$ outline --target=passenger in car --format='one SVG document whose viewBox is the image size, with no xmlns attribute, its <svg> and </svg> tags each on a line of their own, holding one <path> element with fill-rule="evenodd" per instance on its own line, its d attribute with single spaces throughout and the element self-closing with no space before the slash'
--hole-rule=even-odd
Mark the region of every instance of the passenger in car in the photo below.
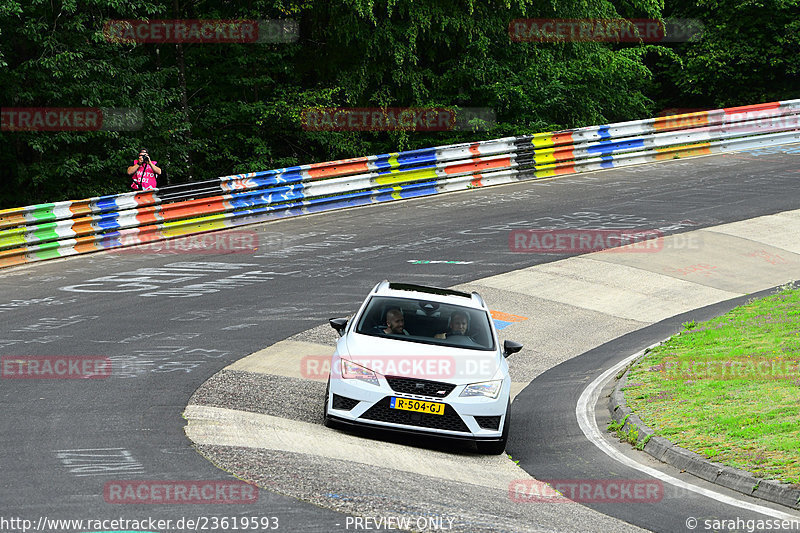
<svg viewBox="0 0 800 533">
<path fill-rule="evenodd" d="M 441 339 L 445 339 L 449 336 L 460 335 L 467 335 L 467 332 L 469 324 L 467 315 L 464 313 L 459 311 L 455 311 L 450 318 L 447 331 L 434 335 L 434 338 Z"/>
<path fill-rule="evenodd" d="M 405 319 L 402 310 L 399 308 L 389 308 L 386 313 L 386 320 L 387 326 L 382 332 L 386 334 L 405 335 L 409 335 L 409 332 L 404 329 Z"/>
</svg>

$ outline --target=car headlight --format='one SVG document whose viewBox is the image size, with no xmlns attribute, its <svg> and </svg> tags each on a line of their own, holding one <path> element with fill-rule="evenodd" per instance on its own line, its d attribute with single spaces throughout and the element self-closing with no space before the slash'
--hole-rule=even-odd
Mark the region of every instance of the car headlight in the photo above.
<svg viewBox="0 0 800 533">
<path fill-rule="evenodd" d="M 379 387 L 379 384 L 376 373 L 369 369 L 345 359 L 341 359 L 342 367 L 342 379 L 357 379 L 371 384 Z"/>
<path fill-rule="evenodd" d="M 495 380 L 493 381 L 481 382 L 468 385 L 460 394 L 461 397 L 465 397 L 484 396 L 490 398 L 497 398 L 502 388 L 503 380 Z"/>
</svg>

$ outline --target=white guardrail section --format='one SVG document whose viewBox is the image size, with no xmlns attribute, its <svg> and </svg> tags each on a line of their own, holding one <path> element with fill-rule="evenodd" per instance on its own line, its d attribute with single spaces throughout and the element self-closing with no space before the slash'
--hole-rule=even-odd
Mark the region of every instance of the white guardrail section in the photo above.
<svg viewBox="0 0 800 533">
<path fill-rule="evenodd" d="M 116 248 L 310 213 L 533 179 L 671 159 L 800 142 L 800 100 L 790 100 L 484 141 L 342 160 L 222 177 L 212 181 L 132 193 L 31 206 L 0 211 L 0 268 L 41 260 Z"/>
</svg>

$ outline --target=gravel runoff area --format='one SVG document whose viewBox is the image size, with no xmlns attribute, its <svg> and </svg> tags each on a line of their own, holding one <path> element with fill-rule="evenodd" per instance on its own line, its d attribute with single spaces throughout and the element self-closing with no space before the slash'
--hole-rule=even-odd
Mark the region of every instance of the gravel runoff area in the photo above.
<svg viewBox="0 0 800 533">
<path fill-rule="evenodd" d="M 643 530 L 569 501 L 552 503 L 514 501 L 509 491 L 388 468 L 300 453 L 232 446 L 196 445 L 196 449 L 218 467 L 266 489 L 351 515 L 409 521 L 411 531 L 429 531 L 439 529 L 456 532 L 545 532 L 556 531 L 637 532 Z M 316 424 L 322 424 L 321 402 L 308 402 L 308 398 L 323 398 L 325 386 L 324 382 L 288 377 L 239 371 L 223 370 L 204 383 L 191 398 L 189 404 L 224 408 L 269 415 Z M 401 445 L 445 451 L 451 454 L 474 454 L 472 443 L 460 443 L 400 435 L 392 436 L 381 434 L 377 438 Z M 359 436 L 369 439 L 373 435 L 368 431 L 355 431 Z M 440 528 L 428 527 L 438 522 Z"/>
<path fill-rule="evenodd" d="M 199 445 L 197 449 L 217 466 L 257 485 L 331 509 L 356 516 L 409 518 L 412 531 L 435 530 L 425 525 L 438 520 L 446 531 L 486 533 L 580 531 L 607 533 L 611 531 L 623 533 L 644 531 L 639 528 L 599 514 L 589 523 L 586 519 L 586 508 L 574 502 L 554 503 L 514 502 L 507 491 L 395 470 L 301 454 L 236 447 Z M 380 487 L 380 493 L 366 493 L 363 487 Z M 564 506 L 574 508 L 571 514 Z"/>
</svg>

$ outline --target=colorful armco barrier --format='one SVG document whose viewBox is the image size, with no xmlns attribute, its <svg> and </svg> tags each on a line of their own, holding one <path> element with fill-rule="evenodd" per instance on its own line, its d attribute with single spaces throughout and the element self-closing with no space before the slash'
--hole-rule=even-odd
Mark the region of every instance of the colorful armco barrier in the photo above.
<svg viewBox="0 0 800 533">
<path fill-rule="evenodd" d="M 800 100 L 791 100 L 536 134 L 305 165 L 224 177 L 212 181 L 140 192 L 37 205 L 0 211 L 0 267 L 133 245 L 304 214 L 526 180 L 701 155 L 800 142 Z"/>
</svg>

